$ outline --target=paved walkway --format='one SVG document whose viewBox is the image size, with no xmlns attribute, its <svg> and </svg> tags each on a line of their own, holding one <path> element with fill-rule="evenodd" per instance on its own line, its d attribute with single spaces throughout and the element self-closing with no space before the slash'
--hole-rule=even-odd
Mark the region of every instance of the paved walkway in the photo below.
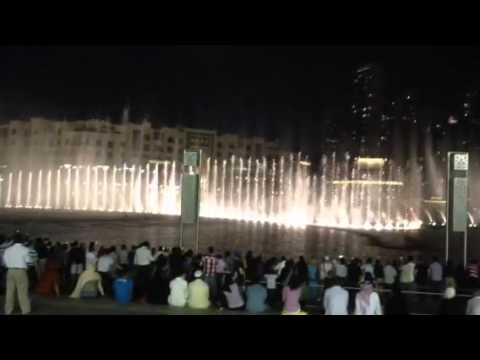
<svg viewBox="0 0 480 360">
<path fill-rule="evenodd" d="M 236 311 L 212 309 L 202 310 L 198 310 L 187 308 L 181 308 L 177 309 L 169 306 L 134 303 L 126 305 L 121 305 L 108 298 L 101 298 L 88 300 L 84 299 L 71 299 L 65 296 L 57 298 L 47 298 L 35 296 L 32 299 L 32 315 L 226 315 L 248 315 L 247 311 Z M 4 297 L 0 296 L 1 309 L 0 314 L 4 315 Z M 279 313 L 271 312 L 264 315 L 276 315 Z M 19 314 L 18 304 L 15 314 Z"/>
</svg>

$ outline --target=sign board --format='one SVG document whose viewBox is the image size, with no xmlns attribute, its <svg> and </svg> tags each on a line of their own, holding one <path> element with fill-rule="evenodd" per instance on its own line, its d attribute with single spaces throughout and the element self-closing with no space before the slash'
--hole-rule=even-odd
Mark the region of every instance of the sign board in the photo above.
<svg viewBox="0 0 480 360">
<path fill-rule="evenodd" d="M 199 214 L 199 175 L 192 175 L 184 174 L 182 178 L 182 185 L 181 208 L 181 222 L 184 224 L 196 224 Z"/>
<path fill-rule="evenodd" d="M 446 257 L 446 261 L 451 260 L 458 264 L 462 261 L 465 266 L 467 262 L 467 235 L 468 229 L 467 225 L 468 213 L 468 153 L 458 152 L 448 152 L 447 183 L 447 216 L 445 253 Z"/>
</svg>

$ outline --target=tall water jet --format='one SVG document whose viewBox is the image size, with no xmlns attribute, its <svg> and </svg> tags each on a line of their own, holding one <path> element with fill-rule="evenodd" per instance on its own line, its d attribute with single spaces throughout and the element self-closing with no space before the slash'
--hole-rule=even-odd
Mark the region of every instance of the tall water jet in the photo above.
<svg viewBox="0 0 480 360">
<path fill-rule="evenodd" d="M 17 178 L 17 190 L 16 203 L 16 208 L 23 207 L 22 200 L 22 170 L 19 170 Z"/>
<path fill-rule="evenodd" d="M 35 208 L 41 208 L 42 200 L 42 170 L 39 170 L 38 174 L 37 191 L 37 199 Z"/>
<path fill-rule="evenodd" d="M 51 209 L 51 170 L 48 170 L 47 177 L 47 189 L 46 204 L 45 208 L 47 209 Z"/>
<path fill-rule="evenodd" d="M 11 196 L 12 198 L 12 187 L 13 175 L 11 171 L 9 174 L 9 177 L 7 191 L 7 195 L 5 207 L 9 208 L 12 207 L 12 201 Z"/>
<path fill-rule="evenodd" d="M 56 209 L 60 209 L 60 199 L 61 181 L 61 168 L 57 169 L 56 180 L 56 190 L 55 203 L 55 207 Z M 88 194 L 88 191 L 87 192 Z"/>
<path fill-rule="evenodd" d="M 28 172 L 27 195 L 27 203 L 26 207 L 31 209 L 32 205 L 32 177 L 33 175 L 31 171 Z"/>
</svg>

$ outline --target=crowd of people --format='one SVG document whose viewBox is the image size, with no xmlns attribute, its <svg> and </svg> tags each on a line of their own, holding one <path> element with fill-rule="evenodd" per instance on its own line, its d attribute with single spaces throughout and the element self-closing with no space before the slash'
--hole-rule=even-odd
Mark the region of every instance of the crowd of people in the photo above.
<svg viewBox="0 0 480 360">
<path fill-rule="evenodd" d="M 191 250 L 185 251 L 177 247 L 170 249 L 163 247 L 153 248 L 147 241 L 128 248 L 125 244 L 108 248 L 94 242 L 87 245 L 76 242 L 64 244 L 44 238 L 31 239 L 18 232 L 10 238 L 0 237 L 1 281 L 2 289 L 5 293 L 5 314 L 13 313 L 17 298 L 22 314 L 31 312 L 29 293 L 50 297 L 66 295 L 73 299 L 92 299 L 100 297 L 110 297 L 120 304 L 135 302 L 166 305 L 178 308 L 243 310 L 255 314 L 269 312 L 290 315 L 303 315 L 307 304 L 318 304 L 325 315 L 362 315 L 407 314 L 411 312 L 405 291 L 423 289 L 442 293 L 441 305 L 434 312 L 441 314 L 480 314 L 480 292 L 474 292 L 466 307 L 457 296 L 457 288 L 474 290 L 480 288 L 478 262 L 472 260 L 466 269 L 461 266 L 454 267 L 452 263 L 442 264 L 435 256 L 430 263 L 410 257 L 383 262 L 379 259 L 352 259 L 323 257 L 306 259 L 301 256 L 297 259 L 271 257 L 266 259 L 249 251 L 243 256 L 238 251 L 218 253 L 211 246 L 205 254 L 194 254 Z"/>
</svg>

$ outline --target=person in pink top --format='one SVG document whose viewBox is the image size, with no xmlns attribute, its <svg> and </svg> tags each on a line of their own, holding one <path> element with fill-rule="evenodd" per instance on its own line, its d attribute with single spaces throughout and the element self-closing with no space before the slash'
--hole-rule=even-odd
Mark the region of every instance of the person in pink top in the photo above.
<svg viewBox="0 0 480 360">
<path fill-rule="evenodd" d="M 282 315 L 307 315 L 301 308 L 300 303 L 300 298 L 304 284 L 301 279 L 295 270 L 287 285 L 283 288 L 282 293 L 283 308 Z"/>
</svg>

